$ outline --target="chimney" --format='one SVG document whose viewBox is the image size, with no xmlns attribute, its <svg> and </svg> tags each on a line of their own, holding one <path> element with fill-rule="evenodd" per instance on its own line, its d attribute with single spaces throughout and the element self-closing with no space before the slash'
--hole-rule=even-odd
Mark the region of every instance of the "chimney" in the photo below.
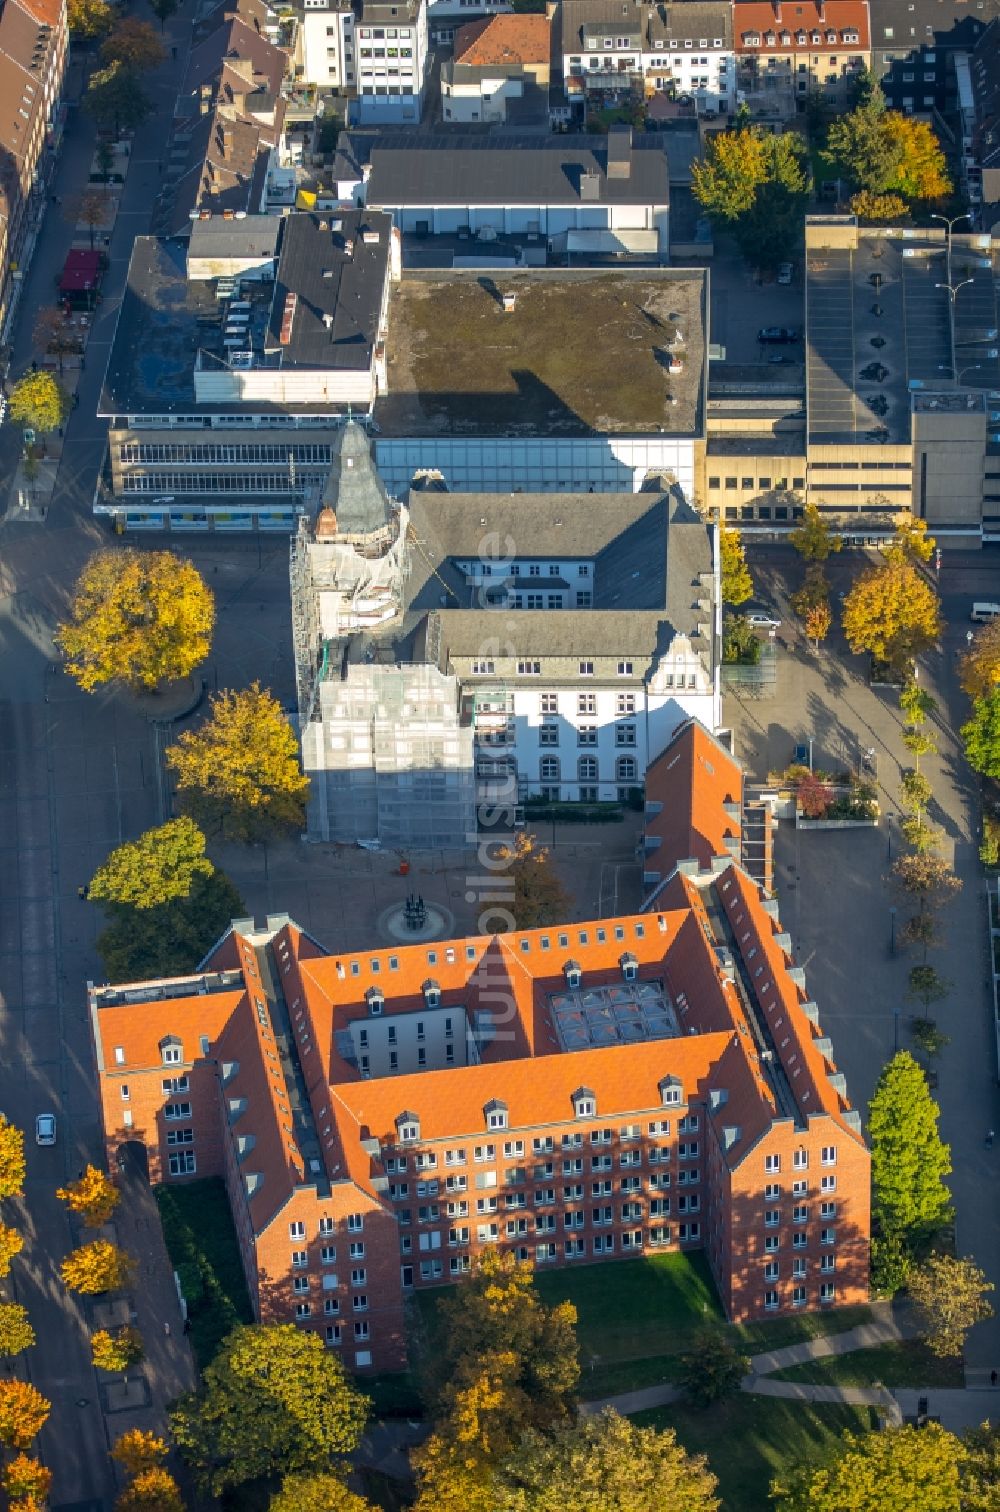
<svg viewBox="0 0 1000 1512">
<path fill-rule="evenodd" d="M 611 126 L 608 137 L 607 176 L 609 180 L 626 180 L 630 178 L 632 150 L 632 128 L 627 125 Z"/>
<path fill-rule="evenodd" d="M 817 13 L 818 21 L 821 23 L 825 22 L 825 0 L 817 0 Z"/>
<path fill-rule="evenodd" d="M 780 24 L 782 20 L 782 11 L 781 0 L 773 0 L 773 8 L 775 21 Z"/>
<path fill-rule="evenodd" d="M 222 125 L 222 150 L 224 156 L 228 156 L 231 152 L 233 148 L 233 132 L 232 125 L 227 122 Z"/>
</svg>

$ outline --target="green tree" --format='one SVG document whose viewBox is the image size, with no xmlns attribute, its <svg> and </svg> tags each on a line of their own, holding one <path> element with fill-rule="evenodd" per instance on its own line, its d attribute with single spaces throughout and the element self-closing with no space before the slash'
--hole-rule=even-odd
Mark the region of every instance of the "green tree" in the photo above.
<svg viewBox="0 0 1000 1512">
<path fill-rule="evenodd" d="M 958 1438 L 932 1422 L 920 1430 L 912 1426 L 894 1427 L 860 1437 L 846 1432 L 836 1444 L 826 1464 L 801 1464 L 772 1483 L 771 1493 L 777 1512 L 891 1512 L 962 1512 L 959 1479 L 964 1452 Z"/>
<path fill-rule="evenodd" d="M 13 421 L 40 434 L 45 434 L 57 430 L 64 422 L 69 410 L 68 397 L 51 373 L 40 369 L 26 374 L 13 385 L 8 408 L 10 417 Z"/>
<path fill-rule="evenodd" d="M 224 691 L 211 699 L 211 717 L 198 731 L 185 731 L 166 753 L 166 764 L 174 771 L 185 808 L 208 827 L 240 839 L 259 838 L 275 831 L 302 828 L 309 780 L 301 771 L 297 737 L 274 696 L 255 682 L 244 691 Z"/>
<path fill-rule="evenodd" d="M 122 904 L 103 904 L 108 923 L 95 942 L 111 982 L 139 981 L 162 977 L 184 975 L 194 971 L 235 918 L 244 917 L 247 910 L 238 891 L 225 873 L 213 869 L 211 876 L 195 876 L 188 896 L 145 909 Z"/>
<path fill-rule="evenodd" d="M 907 998 L 920 1004 L 924 1010 L 925 1017 L 929 1017 L 931 1008 L 949 995 L 951 984 L 938 973 L 935 968 L 925 962 L 911 967 L 908 977 Z"/>
<path fill-rule="evenodd" d="M 885 98 L 877 81 L 870 81 L 861 88 L 857 108 L 835 120 L 828 129 L 826 150 L 829 157 L 840 164 L 859 189 L 874 197 L 895 196 L 905 201 L 939 199 L 951 191 L 944 159 L 937 139 L 929 125 L 886 108 Z"/>
<path fill-rule="evenodd" d="M 138 1329 L 126 1325 L 114 1330 L 99 1330 L 91 1336 L 92 1361 L 95 1367 L 108 1372 L 125 1372 L 144 1357 L 144 1344 Z"/>
<path fill-rule="evenodd" d="M 920 816 L 926 808 L 932 796 L 932 789 L 929 780 L 918 770 L 914 769 L 905 773 L 901 783 L 901 803 L 906 811 L 916 816 Z"/>
<path fill-rule="evenodd" d="M 120 682 L 133 689 L 157 690 L 163 683 L 190 675 L 208 655 L 215 613 L 213 596 L 194 565 L 171 552 L 108 549 L 94 553 L 76 582 L 70 618 L 58 628 L 56 639 L 65 656 L 67 669 L 83 690 L 90 692 L 107 683 Z"/>
<path fill-rule="evenodd" d="M 27 1310 L 21 1305 L 11 1302 L 0 1302 L 0 1354 L 7 1359 L 22 1352 L 32 1346 L 35 1341 L 35 1332 L 28 1318 Z"/>
<path fill-rule="evenodd" d="M 517 1259 L 513 1254 L 488 1248 L 475 1258 L 472 1272 L 437 1303 L 438 1325 L 435 1331 L 435 1355 L 426 1372 L 426 1388 L 431 1398 L 446 1410 L 450 1395 L 464 1367 L 476 1368 L 507 1355 L 514 1361 L 514 1385 L 524 1402 L 525 1424 L 542 1428 L 570 1417 L 579 1376 L 575 1307 L 566 1301 L 547 1308 L 536 1294 L 532 1264 Z"/>
<path fill-rule="evenodd" d="M 959 1258 L 946 1254 L 936 1254 L 928 1257 L 921 1266 L 913 1270 L 908 1279 L 908 1291 L 924 1341 L 933 1354 L 942 1357 L 962 1355 L 966 1336 L 975 1324 L 993 1316 L 994 1309 L 985 1297 L 996 1289 L 970 1258 Z"/>
<path fill-rule="evenodd" d="M 692 188 L 695 197 L 715 224 L 731 231 L 748 261 L 764 266 L 774 266 L 785 255 L 799 233 L 802 212 L 808 195 L 805 144 L 796 132 L 774 135 L 761 127 L 745 126 L 738 120 L 734 130 L 713 134 L 704 159 L 692 165 Z"/>
<path fill-rule="evenodd" d="M 940 637 L 942 625 L 938 598 L 910 562 L 892 559 L 863 573 L 850 590 L 843 607 L 843 628 L 852 652 L 868 652 L 897 671 L 907 671 L 914 658 L 934 645 Z"/>
<path fill-rule="evenodd" d="M 762 652 L 762 643 L 754 628 L 745 616 L 727 613 L 723 620 L 723 635 L 722 642 L 723 662 L 729 664 L 758 665 Z"/>
<path fill-rule="evenodd" d="M 961 727 L 960 733 L 964 746 L 966 759 L 972 769 L 989 778 L 1000 778 L 1000 685 L 974 700 L 972 718 Z"/>
<path fill-rule="evenodd" d="M 154 15 L 159 19 L 162 32 L 166 23 L 178 9 L 179 0 L 150 0 L 150 7 Z"/>
<path fill-rule="evenodd" d="M 152 108 L 152 104 L 131 68 L 117 61 L 91 74 L 84 98 L 84 106 L 99 129 L 110 130 L 117 136 L 123 131 L 135 130 L 146 118 Z"/>
<path fill-rule="evenodd" d="M 154 69 L 166 59 L 166 50 L 150 24 L 134 17 L 126 16 L 119 20 L 101 48 L 101 58 L 105 65 L 117 64 L 138 72 Z"/>
<path fill-rule="evenodd" d="M 95 152 L 95 161 L 106 191 L 115 162 L 115 152 L 110 143 L 102 137 L 98 142 Z"/>
<path fill-rule="evenodd" d="M 496 872 L 497 880 L 504 876 L 511 899 L 510 911 L 516 929 L 524 929 L 558 922 L 567 918 L 571 907 L 571 898 L 555 873 L 549 849 L 539 845 L 533 835 L 521 830 L 515 835 L 513 846 L 498 847 L 495 860 L 508 863 L 503 872 Z"/>
<path fill-rule="evenodd" d="M 497 1512 L 624 1512 L 714 1512 L 721 1506 L 716 1493 L 717 1482 L 703 1455 L 691 1455 L 677 1443 L 675 1431 L 641 1427 L 610 1410 L 556 1429 L 552 1436 L 529 1432 L 504 1467 L 495 1505 Z"/>
<path fill-rule="evenodd" d="M 288 1325 L 239 1326 L 227 1337 L 215 1359 L 204 1371 L 201 1391 L 183 1398 L 169 1414 L 174 1440 L 193 1471 L 199 1486 L 215 1495 L 259 1477 L 325 1469 L 354 1450 L 363 1432 L 369 1402 L 348 1380 L 342 1367 L 317 1334 Z"/>
<path fill-rule="evenodd" d="M 869 1137 L 872 1159 L 873 1200 L 872 1213 L 879 1239 L 898 1242 L 910 1253 L 918 1256 L 950 1217 L 950 1194 L 944 1182 L 951 1170 L 950 1149 L 941 1140 L 938 1131 L 939 1109 L 931 1097 L 924 1072 L 907 1051 L 900 1051 L 883 1069 L 869 1107 Z"/>
<path fill-rule="evenodd" d="M 719 539 L 721 591 L 723 602 L 737 608 L 753 595 L 753 580 L 746 562 L 744 546 L 739 531 L 725 526 L 719 526 Z"/>
<path fill-rule="evenodd" d="M 843 537 L 836 533 L 814 503 L 805 505 L 800 523 L 791 533 L 790 542 L 807 562 L 821 563 L 843 548 Z"/>
<path fill-rule="evenodd" d="M 738 1350 L 729 1338 L 717 1330 L 701 1333 L 690 1350 L 682 1355 L 681 1383 L 689 1400 L 697 1407 L 705 1408 L 740 1389 L 740 1381 L 749 1373 L 750 1365 L 749 1358 Z"/>
<path fill-rule="evenodd" d="M 309 1473 L 287 1477 L 283 1482 L 281 1490 L 272 1497 L 268 1512 L 321 1512 L 372 1512 L 377 1512 L 369 1501 L 353 1493 L 333 1474 L 322 1472 L 316 1474 Z"/>
<path fill-rule="evenodd" d="M 113 851 L 91 879 L 88 892 L 92 900 L 124 905 L 139 909 L 150 909 L 162 904 L 188 897 L 196 879 L 213 875 L 214 867 L 205 854 L 205 837 L 190 818 L 183 816 L 144 833 L 136 841 L 128 842 Z"/>
<path fill-rule="evenodd" d="M 110 30 L 114 17 L 114 10 L 107 0 L 68 0 L 68 26 L 75 39 L 92 40 L 105 35 Z"/>
</svg>

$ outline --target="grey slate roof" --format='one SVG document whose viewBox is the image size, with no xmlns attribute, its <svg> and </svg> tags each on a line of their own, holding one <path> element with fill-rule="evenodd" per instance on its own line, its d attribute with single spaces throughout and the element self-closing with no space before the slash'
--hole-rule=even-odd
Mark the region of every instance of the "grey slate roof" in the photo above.
<svg viewBox="0 0 1000 1512">
<path fill-rule="evenodd" d="M 697 45 L 705 38 L 710 49 L 716 39 L 722 40 L 724 51 L 733 47 L 732 7 L 727 0 L 682 0 L 675 4 L 646 5 L 629 0 L 623 5 L 622 0 L 563 0 L 560 9 L 560 47 L 564 55 L 585 51 L 585 38 L 601 32 L 613 37 L 628 36 L 645 49 L 658 42 L 693 40 Z"/>
<path fill-rule="evenodd" d="M 283 365 L 359 370 L 368 369 L 377 334 L 389 256 L 390 224 L 387 217 L 376 213 L 349 211 L 325 215 L 299 213 L 285 217 L 267 347 L 280 353 Z M 288 294 L 297 296 L 289 343 L 281 344 L 280 336 Z M 379 238 L 373 243 L 365 242 L 366 235 Z"/>
<path fill-rule="evenodd" d="M 972 48 L 988 22 L 1000 14 L 1000 0 L 934 0 L 870 0 L 871 49 L 878 54 L 884 51 L 900 54 L 923 48 Z"/>
<path fill-rule="evenodd" d="M 607 136 L 432 135 L 405 132 L 374 140 L 370 148 L 371 174 L 367 189 L 367 204 L 381 207 L 545 204 L 551 206 L 577 206 L 581 200 L 581 180 L 584 173 L 597 174 L 597 191 L 590 204 L 669 204 L 669 178 L 664 144 L 651 134 L 633 138 L 629 177 L 607 179 Z M 352 143 L 350 149 L 338 154 L 338 161 L 347 164 L 352 153 L 364 155 L 365 144 Z"/>
<path fill-rule="evenodd" d="M 322 497 L 322 507 L 332 507 L 336 513 L 338 533 L 344 535 L 369 535 L 388 525 L 392 512 L 386 489 L 375 467 L 366 433 L 356 421 L 349 420 L 341 430 Z"/>
<path fill-rule="evenodd" d="M 274 256 L 282 222 L 280 217 L 266 214 L 247 214 L 244 218 L 227 220 L 214 216 L 211 220 L 192 222 L 187 258 L 228 258 L 259 257 L 263 260 Z"/>
</svg>

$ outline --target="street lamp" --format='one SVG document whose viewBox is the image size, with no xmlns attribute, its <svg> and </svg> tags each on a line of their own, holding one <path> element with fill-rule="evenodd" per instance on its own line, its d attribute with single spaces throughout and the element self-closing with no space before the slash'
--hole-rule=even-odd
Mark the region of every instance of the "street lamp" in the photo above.
<svg viewBox="0 0 1000 1512">
<path fill-rule="evenodd" d="M 957 372 L 955 376 L 956 383 L 961 383 L 964 374 L 971 371 L 983 370 L 984 364 L 978 363 L 964 367 Z"/>
<path fill-rule="evenodd" d="M 953 228 L 955 224 L 964 219 L 969 220 L 972 224 L 972 217 L 969 211 L 955 217 L 950 218 L 938 213 L 934 213 L 929 217 L 940 221 L 947 225 L 946 260 L 947 282 L 951 284 L 951 255 Z"/>
<path fill-rule="evenodd" d="M 957 295 L 961 288 L 974 282 L 972 278 L 965 279 L 954 285 L 950 282 L 950 255 L 949 258 L 949 281 L 936 283 L 935 288 L 946 290 L 950 296 L 949 315 L 950 345 L 951 367 L 953 378 L 957 382 L 955 375 L 957 371 L 955 341 L 955 310 Z"/>
</svg>

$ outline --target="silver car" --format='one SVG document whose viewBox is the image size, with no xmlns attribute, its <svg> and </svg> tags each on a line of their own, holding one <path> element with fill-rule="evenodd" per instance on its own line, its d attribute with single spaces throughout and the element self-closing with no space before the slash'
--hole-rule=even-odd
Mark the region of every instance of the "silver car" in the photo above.
<svg viewBox="0 0 1000 1512">
<path fill-rule="evenodd" d="M 50 1113 L 37 1114 L 35 1125 L 35 1137 L 37 1146 L 54 1146 L 56 1142 L 56 1117 Z"/>
</svg>

